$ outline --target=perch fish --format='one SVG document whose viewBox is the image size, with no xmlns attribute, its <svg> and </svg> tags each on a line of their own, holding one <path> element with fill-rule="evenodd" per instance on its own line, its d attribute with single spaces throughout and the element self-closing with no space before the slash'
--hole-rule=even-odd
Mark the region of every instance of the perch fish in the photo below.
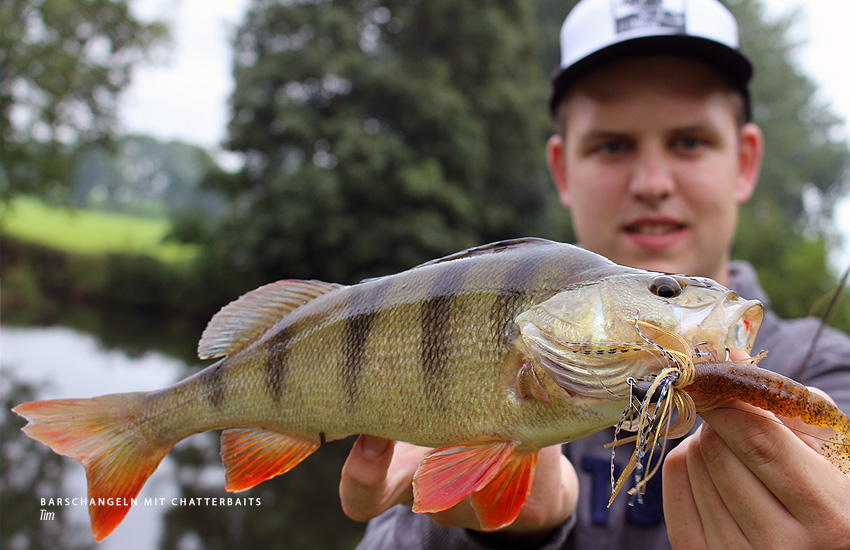
<svg viewBox="0 0 850 550">
<path fill-rule="evenodd" d="M 539 448 L 578 439 L 618 423 L 635 398 L 635 384 L 674 379 L 659 374 L 696 358 L 723 362 L 728 347 L 750 351 L 763 316 L 761 303 L 745 300 L 710 279 L 661 274 L 621 266 L 580 247 L 528 238 L 490 244 L 441 258 L 406 271 L 348 286 L 317 281 L 285 280 L 265 285 L 233 301 L 212 318 L 198 345 L 200 358 L 222 358 L 203 370 L 165 389 L 81 399 L 60 399 L 23 403 L 12 410 L 27 419 L 26 434 L 86 466 L 92 531 L 98 541 L 109 535 L 123 519 L 142 486 L 175 443 L 200 431 L 223 429 L 221 444 L 227 491 L 243 491 L 292 468 L 326 442 L 360 432 L 435 448 L 424 457 L 414 479 L 415 512 L 435 512 L 449 508 L 469 496 L 485 530 L 512 523 L 530 491 Z M 667 349 L 681 349 L 680 357 Z"/>
</svg>

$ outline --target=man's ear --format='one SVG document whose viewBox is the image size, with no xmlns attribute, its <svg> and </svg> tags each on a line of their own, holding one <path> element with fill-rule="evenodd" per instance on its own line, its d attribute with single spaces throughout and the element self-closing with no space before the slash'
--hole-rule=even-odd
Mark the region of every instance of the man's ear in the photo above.
<svg viewBox="0 0 850 550">
<path fill-rule="evenodd" d="M 550 137 L 547 143 L 547 162 L 549 170 L 556 187 L 561 202 L 564 206 L 569 208 L 571 205 L 571 198 L 566 171 L 566 157 L 564 137 L 556 133 Z"/>
<path fill-rule="evenodd" d="M 740 141 L 738 154 L 739 160 L 735 197 L 739 203 L 744 203 L 750 199 L 758 182 L 760 173 L 764 149 L 764 137 L 759 127 L 751 122 L 743 125 L 739 132 Z"/>
</svg>

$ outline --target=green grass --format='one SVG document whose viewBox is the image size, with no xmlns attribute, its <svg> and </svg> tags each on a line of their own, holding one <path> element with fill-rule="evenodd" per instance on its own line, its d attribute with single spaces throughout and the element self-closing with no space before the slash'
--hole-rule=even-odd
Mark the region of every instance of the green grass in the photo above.
<svg viewBox="0 0 850 550">
<path fill-rule="evenodd" d="M 175 243 L 167 243 L 163 241 L 170 228 L 170 222 L 166 219 L 152 219 L 94 210 L 53 207 L 37 199 L 29 197 L 17 197 L 10 203 L 0 203 L 0 222 L 3 234 L 25 242 L 29 242 L 71 253 L 95 255 L 117 253 L 150 256 L 168 263 L 177 263 L 190 260 L 197 256 L 197 247 Z"/>
</svg>

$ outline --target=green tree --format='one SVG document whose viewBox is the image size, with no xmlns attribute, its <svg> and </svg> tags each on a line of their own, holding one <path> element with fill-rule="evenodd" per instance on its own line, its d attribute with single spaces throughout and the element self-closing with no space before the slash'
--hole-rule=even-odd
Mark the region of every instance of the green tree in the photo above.
<svg viewBox="0 0 850 550">
<path fill-rule="evenodd" d="M 776 310 L 785 317 L 809 315 L 818 299 L 835 289 L 836 281 L 827 266 L 828 243 L 832 239 L 831 220 L 836 199 L 846 192 L 850 159 L 847 141 L 838 137 L 841 120 L 830 107 L 816 96 L 817 87 L 793 59 L 797 44 L 790 39 L 790 31 L 799 17 L 793 12 L 776 20 L 767 19 L 762 0 L 739 0 L 728 4 L 741 25 L 742 47 L 754 61 L 756 72 L 752 83 L 753 117 L 765 133 L 766 153 L 760 183 L 753 198 L 742 210 L 735 255 L 750 260 L 757 269 Z M 804 200 L 809 193 L 822 199 L 815 202 Z M 846 313 L 836 319 L 846 319 Z"/>
<path fill-rule="evenodd" d="M 152 51 L 153 46 L 166 36 L 166 28 L 162 22 L 143 22 L 131 12 L 131 3 L 112 0 L 4 0 L 0 8 L 0 123 L 2 135 L 3 196 L 19 192 L 32 192 L 67 200 L 74 151 L 78 144 L 110 140 L 115 126 L 118 94 L 129 84 L 132 66 Z"/>
<path fill-rule="evenodd" d="M 213 184 L 230 196 L 233 206 L 222 226 L 222 261 L 259 281 L 283 276 L 316 277 L 342 282 L 405 268 L 430 258 L 495 239 L 517 236 L 537 229 L 551 193 L 539 149 L 548 125 L 545 112 L 546 83 L 541 71 L 531 4 L 520 0 L 483 2 L 370 0 L 284 3 L 254 0 L 235 41 L 235 79 L 228 147 L 245 154 L 246 166 L 236 177 Z"/>
</svg>

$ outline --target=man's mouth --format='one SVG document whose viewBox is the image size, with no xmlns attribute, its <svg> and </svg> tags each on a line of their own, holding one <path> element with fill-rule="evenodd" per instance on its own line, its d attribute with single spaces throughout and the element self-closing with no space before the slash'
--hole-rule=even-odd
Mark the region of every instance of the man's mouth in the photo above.
<svg viewBox="0 0 850 550">
<path fill-rule="evenodd" d="M 624 230 L 628 233 L 653 236 L 657 235 L 665 235 L 684 229 L 685 225 L 677 222 L 638 222 L 625 226 Z"/>
</svg>

